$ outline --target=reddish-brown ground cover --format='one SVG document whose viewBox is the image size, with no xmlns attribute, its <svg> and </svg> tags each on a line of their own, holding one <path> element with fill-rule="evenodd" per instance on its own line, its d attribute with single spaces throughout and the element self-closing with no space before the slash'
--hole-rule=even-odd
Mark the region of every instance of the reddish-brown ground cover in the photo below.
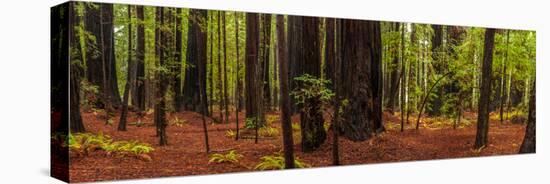
<svg viewBox="0 0 550 184">
<path fill-rule="evenodd" d="M 228 124 L 211 124 L 209 119 L 208 132 L 212 151 L 226 152 L 232 148 L 244 156 L 237 164 L 229 163 L 209 163 L 209 158 L 205 151 L 201 117 L 198 113 L 186 112 L 169 115 L 169 119 L 177 118 L 188 122 L 182 126 L 167 126 L 168 146 L 158 147 L 158 139 L 155 135 L 155 130 L 151 114 L 146 115 L 142 120 L 146 125 L 139 127 L 128 125 L 128 131 L 122 132 L 116 130 L 119 116 L 114 117 L 114 125 L 105 125 L 105 121 L 102 116 L 89 112 L 83 112 L 82 116 L 87 130 L 93 133 L 102 132 L 116 140 L 138 140 L 152 145 L 156 150 L 148 154 L 153 158 L 150 162 L 144 161 L 134 157 L 128 157 L 108 156 L 100 151 L 93 152 L 86 156 L 79 156 L 71 155 L 70 166 L 70 177 L 72 182 L 98 181 L 105 180 L 151 178 L 155 177 L 221 173 L 245 171 L 252 171 L 263 155 L 270 155 L 282 149 L 282 139 L 280 135 L 272 139 L 260 139 L 259 143 L 255 144 L 253 139 L 242 139 L 238 141 L 226 136 L 226 131 L 235 128 L 233 113 Z M 346 139 L 340 139 L 340 157 L 343 165 L 452 158 L 514 154 L 518 151 L 524 135 L 524 125 L 507 123 L 501 124 L 495 121 L 491 121 L 489 136 L 489 144 L 485 149 L 478 151 L 472 149 L 475 139 L 475 114 L 467 113 L 464 122 L 470 122 L 463 127 L 455 130 L 443 123 L 439 123 L 440 128 L 435 128 L 431 125 L 438 121 L 426 118 L 419 131 L 414 130 L 416 116 L 410 116 L 411 123 L 406 125 L 405 132 L 399 132 L 399 116 L 384 113 L 384 118 L 388 130 L 372 139 L 361 142 L 353 142 Z M 315 167 L 331 165 L 332 136 L 329 132 L 329 136 L 323 147 L 312 153 L 305 154 L 300 151 L 299 140 L 295 140 L 295 153 L 300 160 Z M 136 122 L 137 115 L 130 113 L 129 122 Z M 279 120 L 272 123 L 280 131 Z M 244 124 L 244 113 L 239 116 L 241 120 L 240 125 Z M 300 119 L 295 116 L 292 121 L 296 122 Z"/>
</svg>

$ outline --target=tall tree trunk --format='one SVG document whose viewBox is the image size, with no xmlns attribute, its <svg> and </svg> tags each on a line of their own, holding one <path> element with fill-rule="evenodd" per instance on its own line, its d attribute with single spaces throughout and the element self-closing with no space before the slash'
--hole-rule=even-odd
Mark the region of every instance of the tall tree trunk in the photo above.
<svg viewBox="0 0 550 184">
<path fill-rule="evenodd" d="M 122 107 L 121 114 L 118 126 L 118 131 L 126 131 L 126 125 L 128 110 L 129 96 L 130 88 L 132 88 L 133 79 L 134 69 L 132 47 L 132 26 L 131 5 L 127 5 L 128 18 L 129 22 L 128 23 L 128 57 L 127 78 L 126 83 L 124 91 L 123 102 Z"/>
<path fill-rule="evenodd" d="M 290 74 L 289 83 L 289 87 L 291 91 L 295 89 L 296 85 L 294 79 L 302 74 L 301 71 L 303 71 L 304 54 L 303 49 L 303 30 L 302 32 L 303 24 L 303 18 L 305 17 L 299 16 L 288 16 L 287 30 L 288 32 L 288 44 L 289 52 L 288 50 L 289 64 L 289 76 Z M 291 99 L 291 113 L 293 114 L 298 111 L 295 100 Z"/>
<path fill-rule="evenodd" d="M 223 113 L 224 104 L 223 87 L 222 75 L 221 54 L 221 46 L 222 42 L 221 35 L 221 14 L 219 10 L 217 13 L 217 37 L 218 41 L 217 50 L 217 76 L 218 82 L 217 84 L 218 92 L 217 96 L 219 97 L 218 102 L 219 111 L 220 123 L 225 123 Z"/>
<path fill-rule="evenodd" d="M 241 99 L 240 80 L 239 76 L 240 66 L 240 61 L 239 40 L 239 17 L 237 12 L 234 12 L 235 20 L 235 39 L 236 59 L 236 66 L 235 79 L 236 83 L 235 88 L 235 103 L 236 107 L 235 111 L 236 121 L 236 133 L 235 140 L 239 140 L 239 114 L 241 107 Z"/>
<path fill-rule="evenodd" d="M 229 103 L 228 92 L 228 88 L 229 82 L 228 84 L 227 67 L 227 48 L 226 29 L 226 16 L 225 12 L 223 12 L 222 17 L 223 37 L 223 49 L 224 59 L 223 66 L 223 72 L 224 80 L 223 78 L 224 83 L 223 96 L 224 96 L 225 118 L 226 118 L 225 123 L 229 123 Z"/>
<path fill-rule="evenodd" d="M 109 92 L 109 98 L 111 101 L 111 105 L 118 108 L 121 104 L 121 100 L 119 91 L 118 86 L 118 80 L 116 70 L 116 62 L 114 42 L 114 29 L 113 25 L 114 21 L 113 4 L 101 4 L 102 14 L 102 30 L 104 38 L 103 37 L 104 43 L 104 50 L 103 54 L 107 63 L 105 67 L 107 71 L 107 81 L 109 86 L 107 87 Z"/>
<path fill-rule="evenodd" d="M 485 35 L 484 52 L 482 70 L 482 77 L 478 109 L 477 130 L 475 144 L 474 149 L 482 149 L 487 145 L 489 125 L 489 106 L 491 91 L 491 78 L 492 66 L 494 43 L 495 29 L 488 28 L 490 29 L 486 29 Z"/>
<path fill-rule="evenodd" d="M 183 108 L 188 111 L 203 113 L 202 107 L 200 107 L 202 103 L 201 98 L 207 99 L 206 94 L 200 95 L 201 91 L 199 87 L 206 88 L 206 74 L 199 73 L 199 67 L 203 67 L 206 68 L 206 50 L 200 50 L 199 46 L 206 46 L 206 33 L 201 28 L 201 24 L 200 20 L 206 20 L 206 16 L 202 15 L 202 11 L 193 9 L 189 10 L 188 22 L 189 20 L 186 57 L 185 78 L 183 92 Z M 200 84 L 201 80 L 204 84 Z M 207 112 L 206 116 L 209 116 Z"/>
<path fill-rule="evenodd" d="M 176 8 L 175 25 L 175 46 L 174 57 L 175 61 L 174 66 L 174 77 L 175 79 L 173 87 L 174 97 L 174 106 L 177 113 L 183 109 L 184 109 L 182 105 L 183 98 L 181 82 L 182 82 L 182 76 L 181 78 L 182 68 L 182 52 L 182 13 L 180 8 Z"/>
<path fill-rule="evenodd" d="M 258 127 L 263 126 L 264 119 L 263 102 L 262 98 L 263 96 L 263 91 L 261 83 L 262 79 L 261 70 L 261 65 L 259 62 L 259 20 L 257 13 L 246 13 L 246 34 L 247 32 L 246 41 L 245 75 L 246 89 L 246 118 L 251 120 L 255 122 L 256 132 L 257 132 Z M 257 142 L 257 134 L 256 138 L 255 142 Z"/>
<path fill-rule="evenodd" d="M 262 75 L 263 81 L 262 83 L 263 87 L 263 91 L 264 109 L 269 110 L 271 107 L 271 95 L 269 75 L 270 71 L 269 70 L 270 53 L 271 27 L 271 21 L 272 19 L 271 14 L 261 14 L 262 24 L 261 28 L 262 34 L 261 39 L 262 37 L 260 48 L 261 48 L 260 57 L 261 55 Z"/>
<path fill-rule="evenodd" d="M 279 82 L 280 84 L 281 106 L 281 117 L 283 140 L 283 144 L 285 163 L 285 168 L 288 169 L 295 168 L 294 161 L 293 139 L 292 130 L 290 106 L 289 85 L 289 81 L 288 77 L 289 73 L 289 66 L 287 58 L 287 51 L 285 35 L 284 20 L 284 15 L 277 15 L 276 19 L 277 39 L 277 49 L 278 59 L 280 70 L 280 78 Z"/>
<path fill-rule="evenodd" d="M 112 102 L 109 88 L 108 77 L 109 72 L 108 71 L 107 51 L 106 47 L 106 43 L 108 43 L 105 38 L 106 37 L 104 29 L 104 21 L 105 17 L 103 11 L 105 11 L 103 7 L 105 6 L 102 6 L 100 10 L 100 35 L 101 40 L 100 44 L 102 45 L 101 48 L 102 73 L 103 95 L 104 102 L 105 108 L 105 124 L 109 124 L 110 116 L 110 112 L 112 108 Z"/>
<path fill-rule="evenodd" d="M 361 141 L 371 138 L 375 132 L 377 127 L 382 131 L 381 110 L 381 91 L 380 87 L 381 83 L 381 77 L 380 73 L 381 67 L 381 42 L 380 23 L 375 21 L 349 20 L 342 20 L 343 27 L 341 48 L 342 52 L 342 66 L 341 71 L 342 97 L 348 100 L 349 104 L 344 108 L 344 112 L 342 116 L 344 124 L 340 127 L 345 137 L 354 141 Z"/>
<path fill-rule="evenodd" d="M 206 153 L 209 153 L 210 151 L 207 126 L 205 116 L 208 115 L 208 101 L 206 89 L 206 73 L 207 63 L 206 65 L 207 59 L 207 35 L 206 30 L 200 28 L 195 31 L 193 36 L 197 39 L 197 45 L 196 43 L 197 48 L 195 51 L 197 56 L 198 62 L 197 69 L 198 67 L 198 82 L 199 96 L 200 103 L 199 107 L 201 110 L 201 116 L 204 136 L 205 142 Z M 192 12 L 198 19 L 196 20 L 206 20 L 208 15 L 207 10 L 191 10 L 190 13 Z M 198 21 L 194 23 L 198 25 Z"/>
<path fill-rule="evenodd" d="M 300 112 L 300 123 L 302 142 L 302 152 L 310 152 L 320 147 L 326 138 L 326 132 L 324 128 L 324 119 L 322 114 L 320 101 L 316 99 L 305 101 L 302 108 L 308 107 L 309 110 Z M 298 77 L 304 74 L 308 74 L 317 78 L 321 78 L 321 43 L 319 39 L 319 18 L 313 17 L 302 17 L 303 25 L 302 30 L 303 42 L 301 43 L 304 55 L 303 66 L 302 71 L 298 71 Z"/>
<path fill-rule="evenodd" d="M 135 90 L 134 95 L 132 98 L 135 104 L 141 112 L 145 110 L 145 85 L 144 87 L 145 81 L 145 31 L 144 20 L 145 22 L 144 13 L 144 6 L 138 6 L 136 11 L 138 20 L 137 29 L 137 41 L 136 54 L 135 52 L 136 58 L 136 79 L 134 87 Z"/>
<path fill-rule="evenodd" d="M 389 65 L 389 70 L 391 70 L 390 79 L 390 87 L 387 99 L 388 99 L 388 107 L 391 112 L 391 113 L 395 112 L 395 99 L 397 99 L 398 91 L 400 83 L 400 79 L 399 62 L 399 57 L 398 53 L 395 48 L 394 50 L 393 48 L 392 57 L 392 62 L 390 66 Z M 400 23 L 395 23 L 392 30 L 395 31 L 399 31 Z M 397 48 L 399 45 L 394 43 L 393 47 Z"/>
<path fill-rule="evenodd" d="M 444 51 L 442 47 L 443 43 L 443 25 L 431 25 L 434 32 L 432 39 L 432 59 L 434 63 L 434 71 L 443 73 L 446 70 L 444 66 L 444 61 L 442 61 L 443 57 Z M 428 114 L 433 115 L 440 115 L 440 109 L 443 104 L 443 95 L 444 85 L 436 89 L 437 94 L 435 97 L 431 98 L 429 102 L 431 107 L 427 111 Z"/>
<path fill-rule="evenodd" d="M 536 151 L 536 80 L 533 80 L 532 90 L 531 91 L 529 103 L 529 108 L 527 124 L 525 135 L 524 139 L 520 148 L 519 153 L 535 153 Z"/>
<path fill-rule="evenodd" d="M 214 57 L 213 53 L 214 53 L 213 49 L 214 45 L 213 46 L 214 40 L 214 21 L 213 23 L 214 12 L 212 11 L 210 11 L 209 17 L 209 21 L 210 23 L 208 27 L 210 27 L 209 31 L 210 33 L 209 39 L 210 47 L 209 68 L 209 79 L 208 77 L 209 83 L 207 84 L 211 85 L 209 87 L 210 100 L 209 111 L 212 116 L 213 116 L 213 107 L 214 101 L 213 103 L 214 97 L 214 90 L 213 75 Z"/>
<path fill-rule="evenodd" d="M 404 117 L 406 109 L 405 105 L 405 101 L 406 75 L 407 77 L 405 67 L 406 67 L 405 58 L 405 30 L 406 24 L 402 24 L 401 29 L 401 45 L 400 43 L 401 49 L 400 55 L 401 73 L 401 85 L 400 90 L 401 88 L 400 97 L 400 105 L 401 123 L 401 127 L 400 131 L 403 132 L 404 130 L 404 125 L 405 117 Z"/>
<path fill-rule="evenodd" d="M 341 93 L 342 95 L 341 78 L 342 54 L 342 33 L 343 29 L 342 24 L 342 19 L 337 19 L 332 22 L 335 29 L 327 30 L 328 31 L 333 32 L 333 45 L 328 49 L 333 50 L 334 54 L 333 63 L 333 69 L 334 73 L 330 73 L 333 77 L 334 90 L 336 95 L 334 105 L 334 116 L 332 124 L 333 141 L 332 144 L 332 165 L 340 165 L 339 150 L 339 133 L 341 122 L 341 118 L 342 100 Z"/>
<path fill-rule="evenodd" d="M 510 32 L 508 29 L 506 36 L 506 48 L 504 61 L 502 64 L 501 80 L 500 85 L 501 85 L 500 92 L 500 107 L 499 111 L 500 117 L 500 122 L 503 123 L 504 121 L 504 109 L 505 99 L 507 99 L 504 92 L 506 87 L 505 88 L 506 80 L 506 76 L 508 60 L 509 39 Z"/>
<path fill-rule="evenodd" d="M 70 108 L 69 123 L 70 131 L 74 133 L 79 132 L 84 132 L 86 131 L 80 112 L 80 83 L 84 72 L 82 67 L 82 63 L 84 60 L 81 49 L 80 40 L 78 33 L 75 27 L 80 24 L 80 17 L 77 15 L 75 6 L 77 6 L 76 2 L 72 2 L 74 3 L 69 3 L 69 19 L 68 42 L 62 42 L 64 43 L 68 43 L 68 50 L 77 52 L 69 52 L 69 56 L 70 60 L 69 62 L 70 68 L 69 83 Z M 59 58 L 60 60 L 63 58 Z"/>
<path fill-rule="evenodd" d="M 325 78 L 330 81 L 331 81 L 332 85 L 331 89 L 335 90 L 334 89 L 335 81 L 334 79 L 335 75 L 334 76 L 335 71 L 334 67 L 335 63 L 335 40 L 335 26 L 335 19 L 331 18 L 326 18 L 325 23 L 326 21 L 326 27 L 325 33 L 326 31 L 326 37 L 325 42 L 326 40 L 325 53 L 325 68 L 324 72 L 325 74 Z"/>
<path fill-rule="evenodd" d="M 165 112 L 165 94 L 167 85 L 165 84 L 167 83 L 165 74 L 162 72 L 157 72 L 156 83 L 155 108 L 155 123 L 157 127 L 157 133 L 159 137 L 159 145 L 162 146 L 167 145 L 166 129 L 167 123 Z M 157 37 L 155 46 L 156 48 L 156 54 L 159 61 L 159 67 L 165 67 L 165 63 L 167 60 L 166 45 L 164 44 L 168 43 L 166 32 L 160 27 L 165 25 L 165 12 L 163 7 L 157 7 L 156 26 L 157 24 L 156 31 Z"/>
</svg>

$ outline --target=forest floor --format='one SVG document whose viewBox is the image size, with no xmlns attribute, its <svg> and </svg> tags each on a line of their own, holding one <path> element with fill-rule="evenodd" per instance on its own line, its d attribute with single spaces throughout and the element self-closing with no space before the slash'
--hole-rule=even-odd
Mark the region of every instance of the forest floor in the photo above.
<svg viewBox="0 0 550 184">
<path fill-rule="evenodd" d="M 153 161 L 146 161 L 133 157 L 108 156 L 100 151 L 93 152 L 86 156 L 71 155 L 70 168 L 70 178 L 72 182 L 80 182 L 161 177 L 251 171 L 259 163 L 262 156 L 271 155 L 282 150 L 282 140 L 279 119 L 274 120 L 272 126 L 280 130 L 278 135 L 272 138 L 261 138 L 258 144 L 254 144 L 254 139 L 241 139 L 237 141 L 226 135 L 227 131 L 235 128 L 235 118 L 233 113 L 230 118 L 228 124 L 211 124 L 212 120 L 207 118 L 210 147 L 213 152 L 225 153 L 234 149 L 238 153 L 245 156 L 236 163 L 209 163 L 209 157 L 205 152 L 201 115 L 193 112 L 186 112 L 171 114 L 167 116 L 170 121 L 176 118 L 187 122 L 180 126 L 169 125 L 167 129 L 168 145 L 160 148 L 153 123 L 153 113 L 147 113 L 141 120 L 145 124 L 140 127 L 128 125 L 128 131 L 122 132 L 116 130 L 119 116 L 113 117 L 114 125 L 105 125 L 105 121 L 101 113 L 87 112 L 81 112 L 87 131 L 94 133 L 102 133 L 110 136 L 115 140 L 138 140 L 152 145 L 156 149 L 149 154 Z M 405 124 L 405 131 L 400 133 L 400 116 L 384 112 L 384 120 L 387 131 L 369 140 L 361 142 L 354 142 L 343 138 L 339 138 L 341 164 L 346 165 L 423 160 L 514 154 L 517 153 L 525 132 L 525 124 L 502 123 L 495 120 L 490 120 L 489 139 L 489 145 L 481 151 L 473 149 L 476 131 L 476 113 L 466 113 L 461 125 L 456 130 L 452 128 L 453 123 L 443 118 L 423 118 L 419 131 L 414 130 L 416 116 L 411 116 L 409 124 Z M 299 136 L 294 137 L 296 156 L 302 161 L 314 167 L 331 166 L 332 133 L 328 133 L 328 137 L 325 143 L 317 150 L 312 153 L 301 153 Z M 128 122 L 137 122 L 137 115 L 130 112 Z M 240 126 L 244 125 L 244 113 L 240 113 Z M 299 122 L 299 116 L 295 115 L 292 122 Z M 268 116 L 278 117 L 277 113 L 272 112 Z M 300 134 L 298 129 L 294 134 Z"/>
</svg>

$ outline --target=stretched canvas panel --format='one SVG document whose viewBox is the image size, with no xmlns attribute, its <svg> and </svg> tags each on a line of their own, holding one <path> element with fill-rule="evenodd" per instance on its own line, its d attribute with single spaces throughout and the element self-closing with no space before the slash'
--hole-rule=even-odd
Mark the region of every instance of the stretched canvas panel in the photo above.
<svg viewBox="0 0 550 184">
<path fill-rule="evenodd" d="M 85 2 L 68 2 L 51 8 L 51 176 L 67 182 L 82 182 L 286 169 L 501 155 L 535 152 L 535 77 L 536 35 L 534 31 L 362 20 L 165 7 Z"/>
</svg>

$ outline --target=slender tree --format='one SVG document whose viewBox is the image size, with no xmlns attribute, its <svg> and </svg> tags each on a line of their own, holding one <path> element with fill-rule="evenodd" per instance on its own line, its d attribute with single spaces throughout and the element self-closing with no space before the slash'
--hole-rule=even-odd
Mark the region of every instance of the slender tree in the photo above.
<svg viewBox="0 0 550 184">
<path fill-rule="evenodd" d="M 228 86 L 227 65 L 227 50 L 226 27 L 226 14 L 224 11 L 222 14 L 223 39 L 223 53 L 224 57 L 223 60 L 223 74 L 224 80 L 223 78 L 224 84 L 223 93 L 225 117 L 225 123 L 229 123 L 229 105 L 228 90 Z"/>
<path fill-rule="evenodd" d="M 128 110 L 129 96 L 130 88 L 132 88 L 134 69 L 133 59 L 132 46 L 132 20 L 131 5 L 127 5 L 128 19 L 128 61 L 127 78 L 125 87 L 124 92 L 121 114 L 118 126 L 118 131 L 126 131 L 126 125 Z"/>
<path fill-rule="evenodd" d="M 263 82 L 262 81 L 263 89 L 263 93 L 264 107 L 266 110 L 271 108 L 271 95 L 269 73 L 270 75 L 270 62 L 271 34 L 271 24 L 272 18 L 271 14 L 261 14 L 262 23 L 261 28 L 262 35 L 261 36 L 261 44 L 260 42 L 261 51 L 260 51 Z"/>
<path fill-rule="evenodd" d="M 288 169 L 295 168 L 294 160 L 294 156 L 292 128 L 291 120 L 290 103 L 289 88 L 288 69 L 289 67 L 287 59 L 287 52 L 285 34 L 284 19 L 284 15 L 277 15 L 276 19 L 277 39 L 277 49 L 278 59 L 280 70 L 279 68 L 280 73 L 279 77 L 281 101 L 281 117 L 283 140 L 283 144 L 285 163 L 285 168 Z"/>
<path fill-rule="evenodd" d="M 174 93 L 175 97 L 174 98 L 174 106 L 176 111 L 178 112 L 182 110 L 182 104 L 183 98 L 181 81 L 182 77 L 181 78 L 182 68 L 182 32 L 182 13 L 180 8 L 176 8 L 175 25 L 175 40 L 174 60 L 175 60 L 173 68 L 174 70 L 174 78 L 175 80 L 173 86 L 172 84 L 172 89 Z"/>
<path fill-rule="evenodd" d="M 235 78 L 236 84 L 235 91 L 235 102 L 236 110 L 235 108 L 236 124 L 236 133 L 235 140 L 239 140 L 239 112 L 241 107 L 240 106 L 241 97 L 240 93 L 241 93 L 239 86 L 240 86 L 240 79 L 239 77 L 240 65 L 239 38 L 239 20 L 238 13 L 236 12 L 234 13 L 235 19 L 235 39 L 236 59 L 236 67 Z"/>
<path fill-rule="evenodd" d="M 493 53 L 494 43 L 495 29 L 490 28 L 485 30 L 484 52 L 482 70 L 482 76 L 478 109 L 477 130 L 475 143 L 474 148 L 476 149 L 480 149 L 484 148 L 487 144 L 488 139 L 489 121 L 489 107 L 491 91 L 491 77 L 492 67 Z"/>
<path fill-rule="evenodd" d="M 156 83 L 155 106 L 155 123 L 157 127 L 157 134 L 159 137 L 159 145 L 163 146 L 167 145 L 167 141 L 166 130 L 167 122 L 165 112 L 166 103 L 164 94 L 165 95 L 167 84 L 165 73 L 161 71 L 157 71 Z M 157 58 L 159 62 L 159 67 L 164 67 L 167 60 L 167 54 L 165 48 L 165 44 L 168 43 L 166 32 L 162 27 L 165 26 L 165 12 L 163 7 L 157 7 L 156 26 L 156 37 L 157 37 L 155 45 Z"/>
</svg>

